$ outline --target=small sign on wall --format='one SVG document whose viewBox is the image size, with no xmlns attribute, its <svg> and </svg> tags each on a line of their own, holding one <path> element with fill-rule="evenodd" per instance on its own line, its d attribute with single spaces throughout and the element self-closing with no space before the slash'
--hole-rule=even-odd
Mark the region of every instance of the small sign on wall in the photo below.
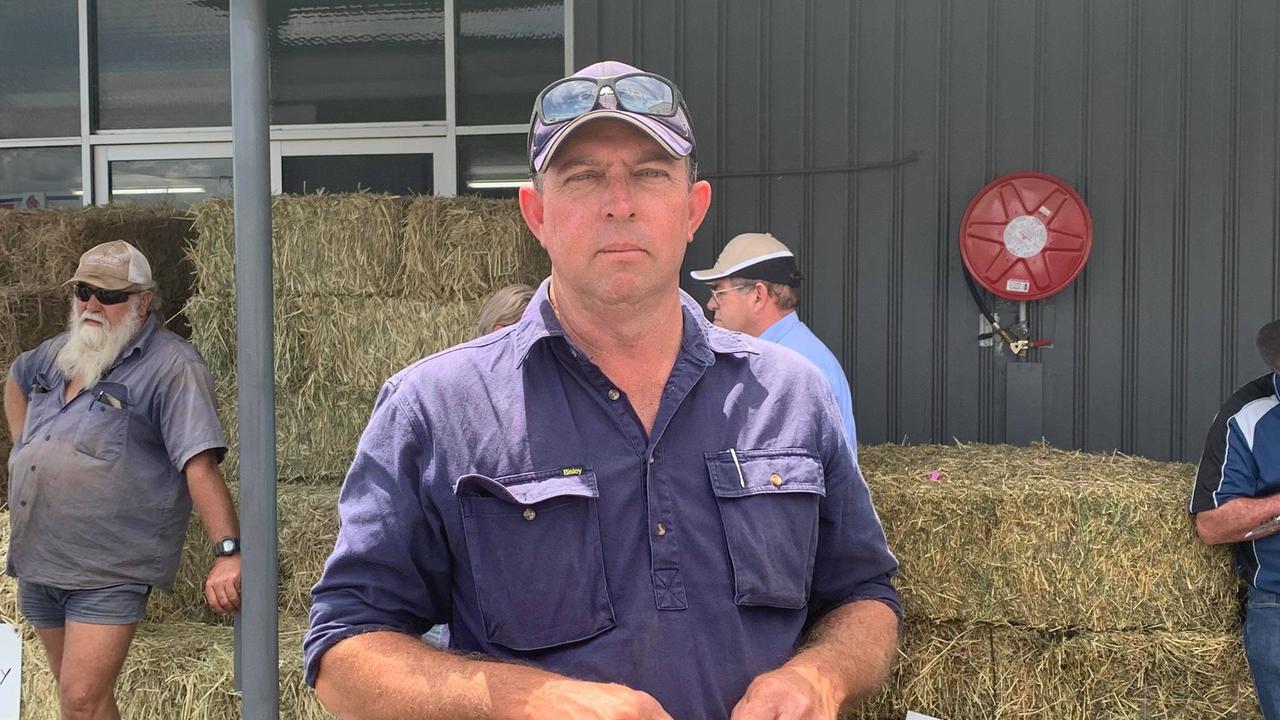
<svg viewBox="0 0 1280 720">
<path fill-rule="evenodd" d="M 907 715 L 905 720 L 940 720 L 934 717 L 918 713 L 912 711 L 908 711 Z"/>
<path fill-rule="evenodd" d="M 0 624 L 0 720 L 20 720 L 20 703 L 22 655 L 22 642 L 17 626 L 10 624 Z"/>
</svg>

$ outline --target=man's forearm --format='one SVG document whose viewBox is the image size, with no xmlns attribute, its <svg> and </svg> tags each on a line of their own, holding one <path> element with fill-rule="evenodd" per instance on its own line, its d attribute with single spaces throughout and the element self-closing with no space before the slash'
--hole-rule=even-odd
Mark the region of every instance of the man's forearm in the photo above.
<svg viewBox="0 0 1280 720">
<path fill-rule="evenodd" d="M 28 399 L 11 375 L 6 375 L 4 383 L 4 390 L 3 394 L 6 423 L 12 442 L 16 444 L 22 432 L 25 422 L 25 418 L 28 405 Z"/>
<path fill-rule="evenodd" d="M 233 500 L 217 465 L 213 450 L 207 450 L 191 459 L 184 470 L 193 504 L 202 522 L 210 541 L 215 542 L 226 537 L 239 537 L 238 520 Z"/>
<path fill-rule="evenodd" d="M 536 668 L 480 658 L 470 658 L 433 648 L 415 637 L 392 632 L 375 632 L 354 636 L 338 642 L 322 656 L 315 687 L 318 698 L 329 712 L 344 720 L 396 720 L 409 717 L 419 720 L 522 720 L 528 718 L 633 718 L 639 720 L 672 720 L 651 696 L 619 685 L 574 680 Z"/>
<path fill-rule="evenodd" d="M 885 604 L 874 600 L 860 600 L 836 608 L 819 621 L 803 648 L 783 666 L 799 672 L 835 700 L 838 705 L 845 706 L 870 696 L 884 682 L 896 659 L 899 621 L 896 614 Z"/>
<path fill-rule="evenodd" d="M 1196 516 L 1196 530 L 1203 542 L 1210 545 L 1238 542 L 1248 539 L 1243 536 L 1263 523 L 1280 515 L 1280 494 L 1257 498 L 1236 498 L 1228 501 L 1217 508 L 1200 512 Z M 1270 535 L 1280 530 L 1278 529 L 1258 536 Z"/>
</svg>

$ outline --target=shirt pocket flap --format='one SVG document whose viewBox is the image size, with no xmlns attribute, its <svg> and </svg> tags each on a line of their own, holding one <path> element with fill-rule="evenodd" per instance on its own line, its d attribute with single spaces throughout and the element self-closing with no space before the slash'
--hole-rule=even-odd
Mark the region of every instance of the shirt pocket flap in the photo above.
<svg viewBox="0 0 1280 720">
<path fill-rule="evenodd" d="M 826 497 L 822 463 L 814 452 L 800 448 L 784 448 L 772 450 L 729 450 L 704 454 L 715 496 L 722 498 L 743 497 L 764 494 L 795 493 L 814 493 Z"/>
<path fill-rule="evenodd" d="M 491 497 L 501 499 L 513 504 L 530 505 L 554 498 L 573 497 L 598 498 L 598 488 L 595 474 L 588 468 L 578 466 L 561 468 L 496 477 L 490 477 L 479 474 L 469 474 L 459 477 L 453 489 L 457 497 Z"/>
</svg>

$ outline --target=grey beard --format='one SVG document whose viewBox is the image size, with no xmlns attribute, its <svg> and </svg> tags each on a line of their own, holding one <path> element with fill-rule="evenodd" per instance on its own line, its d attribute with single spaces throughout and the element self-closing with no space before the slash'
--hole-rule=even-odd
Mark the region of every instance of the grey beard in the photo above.
<svg viewBox="0 0 1280 720">
<path fill-rule="evenodd" d="M 136 312 L 130 312 L 124 321 L 118 325 L 109 327 L 93 327 L 84 325 L 83 318 L 77 318 L 73 307 L 69 320 L 70 338 L 56 356 L 55 363 L 69 382 L 78 376 L 84 389 L 95 386 L 123 349 L 141 327 L 143 320 Z"/>
</svg>

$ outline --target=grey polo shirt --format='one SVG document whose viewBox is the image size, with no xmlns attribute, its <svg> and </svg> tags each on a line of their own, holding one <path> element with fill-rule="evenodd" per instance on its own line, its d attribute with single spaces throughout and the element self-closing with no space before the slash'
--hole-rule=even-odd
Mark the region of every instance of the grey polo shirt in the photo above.
<svg viewBox="0 0 1280 720">
<path fill-rule="evenodd" d="M 142 583 L 172 589 L 191 511 L 191 499 L 182 470 L 188 460 L 204 450 L 216 449 L 220 461 L 227 445 L 216 414 L 212 378 L 200 355 L 191 345 L 163 327 L 152 316 L 97 384 L 63 403 L 66 379 L 53 361 L 70 336 L 66 332 L 17 357 L 9 373 L 29 401 L 24 428 L 9 457 L 10 546 L 6 572 L 21 579 L 66 589 L 84 589 L 124 583 Z"/>
</svg>

